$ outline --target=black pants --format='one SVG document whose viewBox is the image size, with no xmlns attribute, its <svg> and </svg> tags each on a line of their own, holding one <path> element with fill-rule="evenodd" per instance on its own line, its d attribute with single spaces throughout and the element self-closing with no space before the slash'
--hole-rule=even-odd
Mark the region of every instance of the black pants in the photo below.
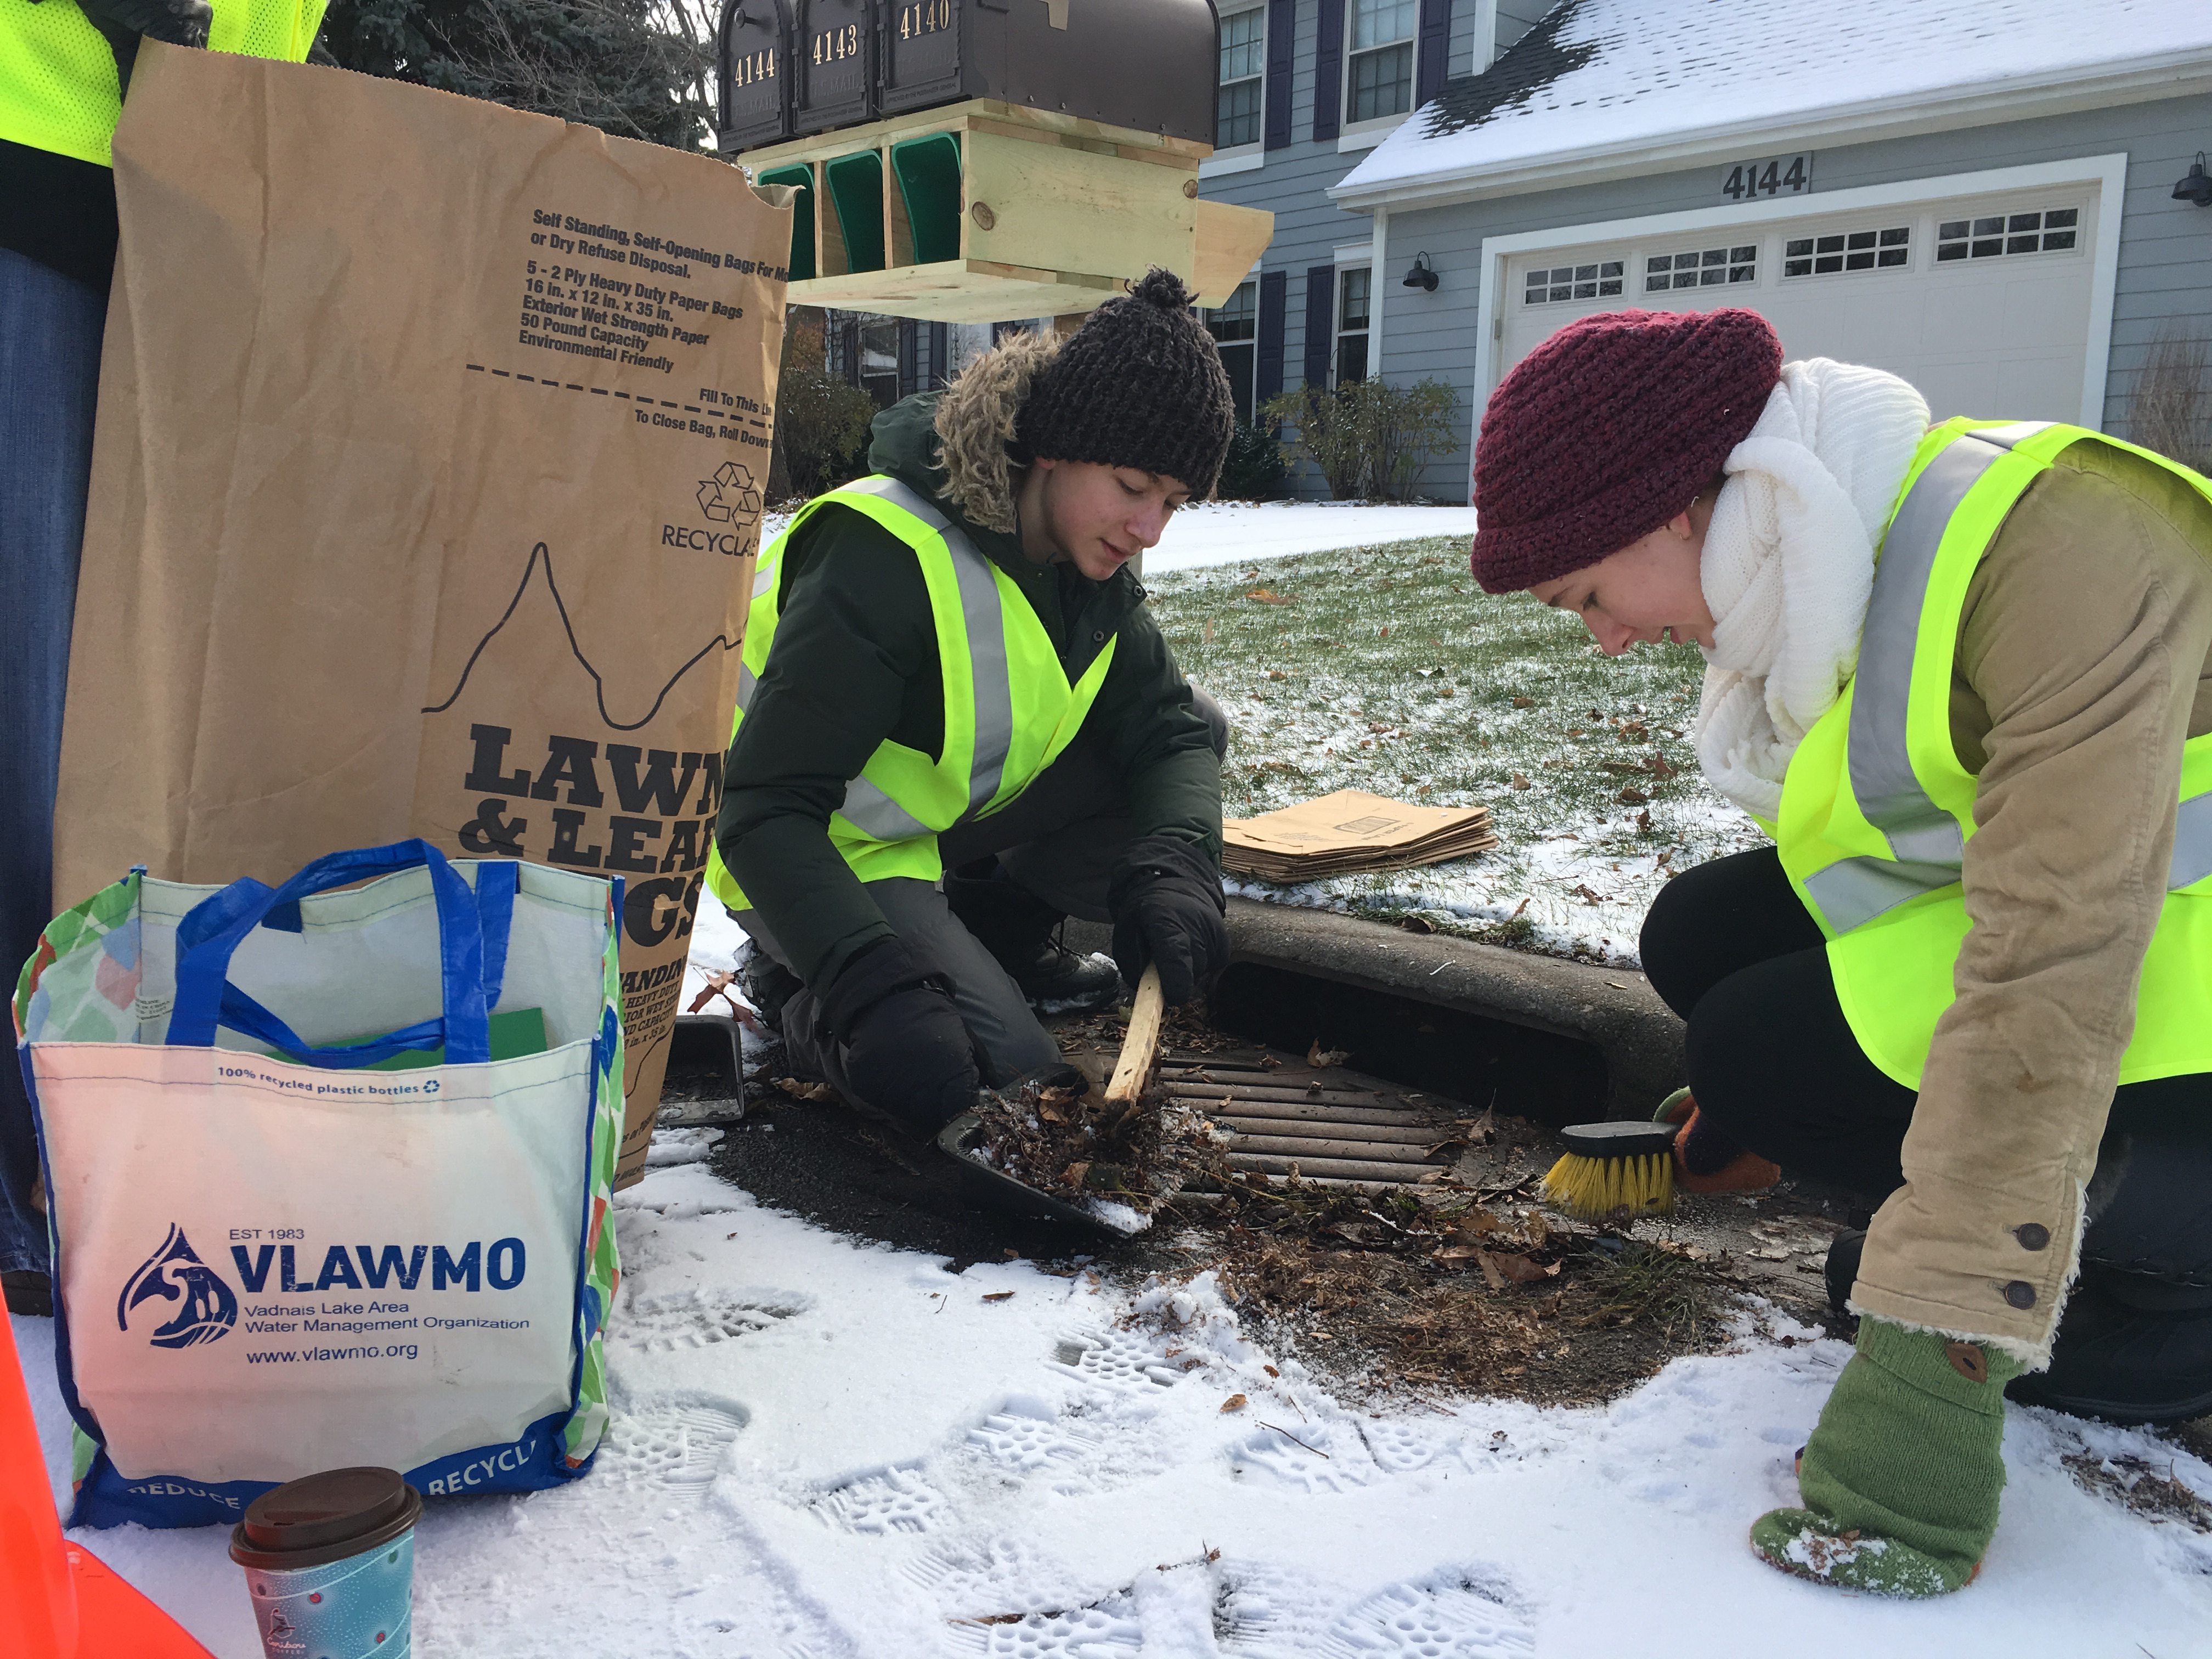
<svg viewBox="0 0 2212 1659">
<path fill-rule="evenodd" d="M 1734 1141 L 1778 1164 L 1789 1173 L 1837 1183 L 1876 1204 L 1903 1183 L 1899 1152 L 1917 1097 L 1877 1068 L 1859 1048 L 1837 999 L 1820 934 L 1788 883 L 1773 848 L 1726 857 L 1677 875 L 1655 900 L 1641 934 L 1642 963 L 1656 991 L 1686 1023 L 1688 1079 L 1704 1118 Z M 2212 1282 L 2212 1075 L 2195 1074 L 2121 1085 L 2115 1093 L 2089 1197 L 2083 1258 L 2130 1271 Z"/>
</svg>

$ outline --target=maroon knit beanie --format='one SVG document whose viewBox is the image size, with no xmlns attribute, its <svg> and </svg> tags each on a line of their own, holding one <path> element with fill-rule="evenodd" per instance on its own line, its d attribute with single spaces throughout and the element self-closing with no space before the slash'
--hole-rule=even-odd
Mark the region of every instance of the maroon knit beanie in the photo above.
<svg viewBox="0 0 2212 1659">
<path fill-rule="evenodd" d="M 1509 374 L 1486 404 L 1473 469 L 1478 524 L 1469 562 L 1483 589 L 1494 593 L 1523 589 L 1591 565 L 1644 537 L 1686 510 L 1756 423 L 1780 374 L 1782 343 L 1765 318 L 1749 309 L 1729 308 L 1704 313 L 1611 312 L 1582 318 L 1546 339 Z"/>
</svg>

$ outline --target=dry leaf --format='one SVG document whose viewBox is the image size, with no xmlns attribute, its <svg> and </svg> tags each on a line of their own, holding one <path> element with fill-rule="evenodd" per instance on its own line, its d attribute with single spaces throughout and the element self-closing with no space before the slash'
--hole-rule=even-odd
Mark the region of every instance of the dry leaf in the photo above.
<svg viewBox="0 0 2212 1659">
<path fill-rule="evenodd" d="M 1069 1164 L 1062 1172 L 1061 1179 L 1064 1183 L 1072 1187 L 1079 1188 L 1083 1186 L 1091 1166 L 1088 1160 Z"/>
<path fill-rule="evenodd" d="M 773 1079 L 774 1086 L 793 1099 L 808 1103 L 835 1103 L 837 1098 L 836 1092 L 827 1083 L 805 1081 L 794 1077 Z"/>
<path fill-rule="evenodd" d="M 1560 1270 L 1559 1262 L 1543 1266 L 1522 1255 L 1490 1253 L 1487 1259 L 1504 1278 L 1516 1283 L 1531 1283 L 1558 1275 Z"/>
<path fill-rule="evenodd" d="M 1219 1408 L 1221 1413 L 1226 1413 L 1241 1410 L 1246 1407 L 1249 1403 L 1247 1395 L 1241 1392 L 1230 1396 Z"/>
<path fill-rule="evenodd" d="M 1532 787 L 1529 780 L 1517 771 L 1511 775 L 1510 787 L 1516 790 L 1527 790 Z"/>
<path fill-rule="evenodd" d="M 1014 1291 L 1007 1291 L 986 1294 L 981 1297 L 981 1300 L 986 1303 L 999 1303 L 1011 1298 L 1015 1295 Z"/>
<path fill-rule="evenodd" d="M 1340 1049 L 1322 1049 L 1317 1036 L 1310 1048 L 1306 1059 L 1309 1065 L 1318 1070 L 1328 1069 L 1342 1066 L 1349 1057 L 1350 1051 Z"/>
<path fill-rule="evenodd" d="M 1264 587 L 1249 591 L 1245 597 L 1251 599 L 1271 605 L 1281 605 L 1291 602 L 1289 599 Z"/>
<path fill-rule="evenodd" d="M 1650 798 L 1644 792 L 1632 786 L 1622 787 L 1616 799 L 1621 805 L 1640 806 L 1648 804 Z"/>
<path fill-rule="evenodd" d="M 1486 1250 L 1477 1249 L 1474 1258 L 1491 1289 L 1502 1291 L 1507 1288 L 1507 1282 L 1500 1272 L 1492 1254 Z"/>
<path fill-rule="evenodd" d="M 1511 705 L 1516 708 L 1527 708 L 1534 706 L 1535 700 L 1532 697 L 1522 696 L 1516 696 L 1511 698 Z"/>
<path fill-rule="evenodd" d="M 1263 1369 L 1271 1377 L 1279 1378 L 1280 1373 L 1277 1367 L 1271 1364 L 1263 1364 Z"/>
</svg>

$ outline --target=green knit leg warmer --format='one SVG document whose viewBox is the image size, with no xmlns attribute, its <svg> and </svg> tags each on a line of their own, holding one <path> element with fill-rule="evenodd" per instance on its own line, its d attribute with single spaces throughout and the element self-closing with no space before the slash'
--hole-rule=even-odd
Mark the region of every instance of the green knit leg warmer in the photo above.
<svg viewBox="0 0 2212 1659">
<path fill-rule="evenodd" d="M 2004 1384 L 2022 1370 L 2019 1362 L 1986 1345 L 1965 1343 L 1867 1316 L 1862 1320 L 1854 1357 L 1842 1371 L 1799 1462 L 1799 1484 L 1805 1508 L 1777 1510 L 1760 1517 L 1750 1530 L 1753 1550 L 1774 1566 L 1811 1580 L 1903 1597 L 1926 1597 L 1957 1590 L 1973 1578 L 1996 1528 L 2005 1474 L 2001 1454 Z"/>
</svg>

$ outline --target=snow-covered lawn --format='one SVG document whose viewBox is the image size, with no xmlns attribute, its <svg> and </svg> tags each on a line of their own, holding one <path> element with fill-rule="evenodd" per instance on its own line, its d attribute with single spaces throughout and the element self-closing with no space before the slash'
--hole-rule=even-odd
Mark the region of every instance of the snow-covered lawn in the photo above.
<svg viewBox="0 0 2212 1659">
<path fill-rule="evenodd" d="M 1206 1278 L 1128 1291 L 1029 1261 L 949 1271 L 943 1260 L 860 1243 L 769 1210 L 696 1163 L 665 1163 L 616 1202 L 625 1275 L 608 1350 L 618 1412 L 596 1468 L 577 1485 L 528 1497 L 434 1501 L 418 1533 L 416 1641 L 425 1659 L 953 1658 L 1146 1659 L 1696 1656 L 1700 1659 L 1861 1659 L 1873 1654 L 2181 1659 L 2203 1651 L 2212 1621 L 2212 1539 L 2142 1520 L 2075 1485 L 2061 1458 L 2133 1455 L 2212 1491 L 2212 1469 L 2154 1437 L 2013 1410 L 2004 1522 L 1978 1584 L 1941 1603 L 1903 1605 L 1807 1586 L 1757 1563 L 1743 1541 L 1753 1516 L 1795 1496 L 1790 1470 L 1846 1348 L 1780 1322 L 1720 1356 L 1684 1359 L 1610 1407 L 1560 1411 L 1474 1400 L 1387 1407 L 1340 1396 L 1243 1328 Z M 259 1654 L 243 1583 L 220 1528 L 155 1533 L 133 1528 L 78 1535 L 226 1659 Z M 47 1320 L 15 1321 L 58 1492 L 67 1468 Z M 704 1131 L 663 1134 L 660 1158 L 704 1157 Z"/>
<path fill-rule="evenodd" d="M 1633 964 L 1643 915 L 1674 871 L 1765 841 L 1754 823 L 1704 783 L 1686 739 L 1705 664 L 1692 647 L 1645 647 L 1620 659 L 1604 659 L 1579 622 L 1520 595 L 1486 596 L 1467 572 L 1465 541 L 1455 536 L 1346 548 L 1148 576 L 1158 618 L 1186 672 L 1222 702 L 1233 728 L 1223 784 L 1227 811 L 1243 817 L 1349 787 L 1435 805 L 1486 805 L 1503 844 L 1492 852 L 1447 865 L 1287 886 L 1232 878 L 1231 890 L 1266 900 L 1349 909 L 1386 919 L 1416 915 L 1437 928 L 1502 943 Z"/>
<path fill-rule="evenodd" d="M 1413 505 L 1280 501 L 1267 503 L 1206 502 L 1182 508 L 1171 518 L 1161 542 L 1143 556 L 1146 581 L 1171 572 L 1241 561 L 1248 562 L 1416 538 L 1448 537 L 1459 540 L 1462 559 L 1476 524 L 1473 508 Z"/>
</svg>

